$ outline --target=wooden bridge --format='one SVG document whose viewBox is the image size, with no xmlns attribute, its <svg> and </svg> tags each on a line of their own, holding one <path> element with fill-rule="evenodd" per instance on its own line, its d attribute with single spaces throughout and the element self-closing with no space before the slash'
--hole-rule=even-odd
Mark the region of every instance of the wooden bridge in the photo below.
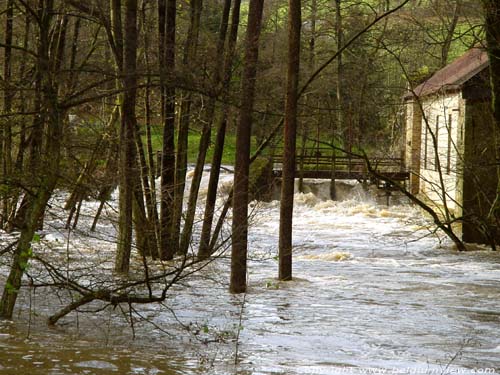
<svg viewBox="0 0 500 375">
<path fill-rule="evenodd" d="M 296 178 L 329 179 L 345 180 L 372 181 L 374 180 L 368 171 L 366 161 L 364 158 L 345 154 L 341 156 L 333 154 L 332 149 L 328 148 L 310 148 L 312 149 L 298 150 L 302 152 L 296 155 Z M 403 158 L 377 157 L 368 159 L 371 167 L 383 176 L 387 177 L 394 181 L 403 182 L 409 179 L 409 174 L 405 168 Z M 273 173 L 275 177 L 280 178 L 282 174 L 281 168 L 283 160 L 283 151 L 275 148 Z"/>
</svg>

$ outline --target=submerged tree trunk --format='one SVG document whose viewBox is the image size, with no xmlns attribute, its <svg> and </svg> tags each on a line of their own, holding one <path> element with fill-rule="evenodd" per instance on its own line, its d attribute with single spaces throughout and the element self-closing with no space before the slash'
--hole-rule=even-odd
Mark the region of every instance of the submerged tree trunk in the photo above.
<svg viewBox="0 0 500 375">
<path fill-rule="evenodd" d="M 163 142 L 161 168 L 161 202 L 160 221 L 161 241 L 160 258 L 163 260 L 169 260 L 173 259 L 175 248 L 174 246 L 175 236 L 173 232 L 174 198 L 175 184 L 175 150 L 174 146 L 175 112 L 175 88 L 172 81 L 172 74 L 166 74 L 174 71 L 175 65 L 175 43 L 176 39 L 175 35 L 176 23 L 176 0 L 158 0 L 159 24 L 159 58 L 160 84 L 163 120 L 164 124 L 163 135 Z"/>
<path fill-rule="evenodd" d="M 37 124 L 46 127 L 46 132 L 41 132 L 36 144 L 41 146 L 43 141 L 43 149 L 32 145 L 31 164 L 34 168 L 32 177 L 33 193 L 25 197 L 22 215 L 19 219 L 21 231 L 19 240 L 14 254 L 10 272 L 5 285 L 0 303 L 0 317 L 11 319 L 21 284 L 22 277 L 32 255 L 31 244 L 40 221 L 44 214 L 48 202 L 55 188 L 59 175 L 61 144 L 63 133 L 63 114 L 58 102 L 57 70 L 60 65 L 55 59 L 61 56 L 58 52 L 55 57 L 50 51 L 50 40 L 52 21 L 54 13 L 52 0 L 40 2 L 37 12 L 39 33 L 36 68 L 37 72 L 37 89 L 40 100 L 40 111 L 38 115 Z M 64 32 L 63 28 L 59 28 L 55 36 L 63 39 Z M 65 47 L 62 39 L 59 45 L 59 52 Z"/>
<path fill-rule="evenodd" d="M 495 130 L 494 135 L 497 165 L 497 184 L 496 195 L 491 207 L 488 219 L 495 222 L 497 229 L 500 225 L 500 134 L 500 5 L 497 1 L 491 0 L 482 0 L 485 13 L 485 26 L 490 69 L 490 78 L 493 116 L 495 121 Z M 497 239 L 500 233 L 495 233 Z"/>
<path fill-rule="evenodd" d="M 180 252 L 187 253 L 191 238 L 196 208 L 197 200 L 207 152 L 209 147 L 211 136 L 211 131 L 215 113 L 215 108 L 216 100 L 221 79 L 221 67 L 223 62 L 224 50 L 224 45 L 227 33 L 229 15 L 231 6 L 231 0 L 225 0 L 223 8 L 221 22 L 219 28 L 218 39 L 216 49 L 216 59 L 213 70 L 212 88 L 213 92 L 208 100 L 206 112 L 204 118 L 202 133 L 200 140 L 197 160 L 193 176 L 191 181 L 191 185 L 184 225 L 181 237 L 180 246 Z"/>
<path fill-rule="evenodd" d="M 215 207 L 218 184 L 225 140 L 225 136 L 229 112 L 228 98 L 229 92 L 229 85 L 231 80 L 233 63 L 234 58 L 239 26 L 241 0 L 234 0 L 231 19 L 231 27 L 224 64 L 223 78 L 221 90 L 222 102 L 222 112 L 217 129 L 208 187 L 200 242 L 198 253 L 198 257 L 202 259 L 207 258 L 211 253 L 210 239 Z"/>
<path fill-rule="evenodd" d="M 236 151 L 233 204 L 232 243 L 230 289 L 231 293 L 242 293 L 246 291 L 247 260 L 249 183 L 249 165 L 252 121 L 252 115 L 254 100 L 260 33 L 264 0 L 250 0 L 245 52 L 245 56 L 241 89 L 241 102 L 236 139 Z"/>
<path fill-rule="evenodd" d="M 289 0 L 288 33 L 288 57 L 285 114 L 283 167 L 280 212 L 279 243 L 279 280 L 292 280 L 292 232 L 295 166 L 296 137 L 297 127 L 297 112 L 300 51 L 301 9 L 301 0 Z"/>
<path fill-rule="evenodd" d="M 147 161 L 144 161 L 146 168 L 142 167 L 143 175 L 145 189 L 147 208 L 148 206 L 148 218 L 151 226 L 155 233 L 156 241 L 156 249 L 154 250 L 153 257 L 159 256 L 160 247 L 160 230 L 157 205 L 156 193 L 155 170 L 155 164 L 153 147 L 152 142 L 152 133 L 151 129 L 152 125 L 151 90 L 150 63 L 149 55 L 150 53 L 150 40 L 148 31 L 145 29 L 143 33 L 144 38 L 144 60 L 147 74 L 144 98 L 145 125 L 146 129 L 146 147 Z M 142 11 L 144 29 L 147 23 L 147 1 L 143 1 L 142 6 Z M 142 140 L 139 135 L 138 141 Z M 146 186 L 148 186 L 148 193 Z M 149 193 L 149 200 L 147 197 Z"/>
<path fill-rule="evenodd" d="M 173 223 L 173 233 L 174 237 L 172 245 L 174 246 L 173 252 L 178 252 L 180 249 L 184 254 L 185 250 L 179 247 L 180 231 L 183 207 L 187 168 L 188 136 L 189 128 L 191 120 L 192 93 L 188 92 L 183 95 L 181 102 L 177 140 L 176 165 L 175 172 L 174 214 Z M 183 67 L 186 71 L 189 69 L 194 69 L 193 61 L 196 57 L 200 28 L 200 21 L 202 10 L 202 0 L 190 0 L 190 22 L 184 50 L 183 63 Z"/>
<path fill-rule="evenodd" d="M 136 148 L 134 136 L 137 124 L 135 111 L 137 83 L 136 68 L 137 42 L 137 0 L 125 0 L 125 25 L 123 57 L 122 84 L 124 90 L 121 111 L 120 142 L 120 174 L 119 197 L 119 223 L 118 246 L 115 263 L 115 271 L 124 273 L 128 272 L 132 245 L 133 209 L 133 199 L 136 186 Z M 120 11 L 119 4 L 116 11 Z"/>
<path fill-rule="evenodd" d="M 134 214 L 134 221 L 137 245 L 140 254 L 151 256 L 155 259 L 159 257 L 159 229 L 155 195 L 150 184 L 150 177 L 151 173 L 149 165 L 140 132 L 140 128 L 136 120 L 134 131 L 134 137 L 137 155 L 136 166 L 141 173 L 136 173 L 135 187 Z M 138 28 L 138 35 L 142 29 L 144 37 L 144 53 L 146 62 L 147 82 L 144 102 L 145 104 L 145 114 L 148 142 L 150 143 L 150 97 L 150 93 L 149 61 L 148 57 L 149 49 L 149 39 L 145 30 L 147 18 L 146 15 L 146 1 L 143 0 L 141 6 L 141 23 Z"/>
</svg>

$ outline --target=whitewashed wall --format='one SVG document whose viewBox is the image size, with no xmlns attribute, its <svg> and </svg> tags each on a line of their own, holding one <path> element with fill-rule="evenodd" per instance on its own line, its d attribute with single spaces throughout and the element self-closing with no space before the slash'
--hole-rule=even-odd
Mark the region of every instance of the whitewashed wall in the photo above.
<svg viewBox="0 0 500 375">
<path fill-rule="evenodd" d="M 444 199 L 449 209 L 460 211 L 461 202 L 461 180 L 459 170 L 461 156 L 464 112 L 465 108 L 462 104 L 461 93 L 448 95 L 436 96 L 425 99 L 422 103 L 424 115 L 422 120 L 420 178 L 420 193 L 440 206 L 444 206 Z M 439 158 L 442 180 L 441 181 L 436 160 L 436 150 Z M 436 138 L 437 148 L 433 138 L 433 134 Z"/>
</svg>

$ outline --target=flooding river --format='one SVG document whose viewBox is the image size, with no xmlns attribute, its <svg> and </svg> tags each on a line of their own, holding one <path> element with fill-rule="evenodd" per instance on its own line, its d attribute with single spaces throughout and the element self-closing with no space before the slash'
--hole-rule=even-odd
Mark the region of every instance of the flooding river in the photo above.
<svg viewBox="0 0 500 375">
<path fill-rule="evenodd" d="M 24 288 L 14 322 L 0 322 L 0 374 L 286 374 L 290 375 L 368 373 L 407 374 L 500 373 L 500 254 L 474 248 L 469 252 L 459 255 L 445 238 L 432 232 L 429 222 L 418 210 L 403 202 L 395 202 L 389 207 L 378 201 L 375 192 L 365 192 L 360 185 L 339 184 L 340 200 L 335 202 L 324 199 L 327 184 L 312 183 L 308 184 L 309 194 L 296 194 L 294 230 L 294 281 L 284 283 L 276 281 L 279 202 L 252 203 L 252 225 L 250 232 L 249 290 L 245 296 L 234 296 L 227 293 L 228 254 L 170 290 L 170 296 L 164 304 L 102 308 L 101 304 L 91 305 L 67 316 L 53 329 L 44 324 L 47 317 L 71 299 L 67 292 L 41 288 Z M 93 283 L 96 271 L 89 272 L 89 264 L 98 261 L 101 266 L 112 267 L 114 229 L 112 220 L 102 222 L 92 238 L 85 234 L 97 203 L 89 201 L 84 208 L 79 232 L 68 233 L 62 229 L 64 218 L 54 203 L 48 226 L 38 251 L 66 252 L 68 273 L 75 272 L 82 282 Z M 0 283 L 5 281 L 6 264 L 2 258 Z M 113 207 L 108 207 L 108 217 L 115 215 Z"/>
</svg>

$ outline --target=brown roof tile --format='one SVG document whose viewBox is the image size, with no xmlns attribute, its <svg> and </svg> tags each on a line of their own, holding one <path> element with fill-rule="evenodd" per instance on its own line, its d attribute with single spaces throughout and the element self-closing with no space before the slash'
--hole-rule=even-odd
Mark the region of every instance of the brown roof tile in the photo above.
<svg viewBox="0 0 500 375">
<path fill-rule="evenodd" d="M 488 57 L 486 52 L 483 48 L 475 47 L 469 50 L 463 55 L 455 60 L 451 63 L 435 73 L 433 76 L 415 88 L 414 92 L 417 96 L 421 97 L 433 94 L 439 91 L 450 91 L 460 89 L 463 84 L 488 66 Z M 405 95 L 405 99 L 413 98 L 414 94 L 410 92 Z"/>
</svg>

